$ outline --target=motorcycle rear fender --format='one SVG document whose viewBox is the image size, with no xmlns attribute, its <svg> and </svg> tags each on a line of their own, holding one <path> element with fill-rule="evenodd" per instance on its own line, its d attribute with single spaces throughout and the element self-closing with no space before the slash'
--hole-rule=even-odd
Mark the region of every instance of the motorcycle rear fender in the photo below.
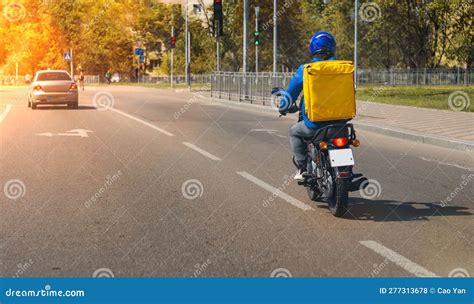
<svg viewBox="0 0 474 304">
<path fill-rule="evenodd" d="M 352 179 L 352 170 L 353 166 L 342 166 L 340 167 L 334 167 L 332 168 L 336 179 Z"/>
</svg>

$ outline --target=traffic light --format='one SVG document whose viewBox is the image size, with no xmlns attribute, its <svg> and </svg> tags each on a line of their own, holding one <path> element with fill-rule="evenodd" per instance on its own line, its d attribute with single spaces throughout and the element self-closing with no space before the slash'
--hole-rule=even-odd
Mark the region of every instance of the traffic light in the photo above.
<svg viewBox="0 0 474 304">
<path fill-rule="evenodd" d="M 223 35 L 223 11 L 222 0 L 214 0 L 214 10 L 213 25 L 215 36 L 218 37 Z"/>
<path fill-rule="evenodd" d="M 171 48 L 175 48 L 176 46 L 176 37 L 175 36 L 171 36 Z"/>
<path fill-rule="evenodd" d="M 255 31 L 255 45 L 258 46 L 259 46 L 260 42 L 259 41 L 260 34 L 259 31 Z"/>
</svg>

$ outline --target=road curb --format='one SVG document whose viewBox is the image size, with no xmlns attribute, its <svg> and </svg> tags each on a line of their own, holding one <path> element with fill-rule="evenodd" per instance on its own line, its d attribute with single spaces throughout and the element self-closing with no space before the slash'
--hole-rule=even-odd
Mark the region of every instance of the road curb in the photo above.
<svg viewBox="0 0 474 304">
<path fill-rule="evenodd" d="M 363 122 L 358 122 L 357 120 L 352 122 L 358 129 L 377 133 L 393 137 L 412 141 L 431 145 L 441 147 L 453 149 L 462 151 L 467 152 L 474 152 L 474 142 L 459 140 L 446 137 L 442 136 L 430 135 L 419 132 L 411 131 L 395 128 L 378 126 L 370 124 Z"/>
<path fill-rule="evenodd" d="M 419 132 L 397 128 L 380 126 L 364 122 L 360 122 L 356 120 L 351 121 L 358 129 L 368 131 L 393 137 L 436 146 L 446 148 L 467 152 L 474 152 L 474 142 L 461 140 L 438 135 L 431 135 Z M 214 97 L 208 97 L 202 96 L 203 98 L 217 101 L 223 103 L 230 104 L 245 105 L 245 107 L 249 107 L 258 108 L 267 111 L 277 111 L 269 106 L 264 106 L 260 104 L 252 104 L 244 102 L 240 102 L 229 100 L 221 99 Z"/>
</svg>

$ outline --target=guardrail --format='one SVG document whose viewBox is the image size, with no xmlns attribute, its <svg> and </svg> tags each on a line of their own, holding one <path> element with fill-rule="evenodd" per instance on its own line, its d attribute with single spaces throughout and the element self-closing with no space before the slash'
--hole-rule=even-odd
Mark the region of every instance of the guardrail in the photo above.
<svg viewBox="0 0 474 304">
<path fill-rule="evenodd" d="M 271 103 L 271 91 L 273 87 L 287 87 L 294 73 L 247 73 L 217 72 L 212 75 L 211 80 L 211 97 L 222 98 L 231 100 L 246 101 L 252 103 L 257 103 L 265 105 Z M 358 81 L 359 85 L 388 85 L 392 86 L 453 85 L 472 85 L 474 78 L 474 69 L 459 69 L 451 70 L 441 69 L 395 70 L 358 69 Z"/>
</svg>

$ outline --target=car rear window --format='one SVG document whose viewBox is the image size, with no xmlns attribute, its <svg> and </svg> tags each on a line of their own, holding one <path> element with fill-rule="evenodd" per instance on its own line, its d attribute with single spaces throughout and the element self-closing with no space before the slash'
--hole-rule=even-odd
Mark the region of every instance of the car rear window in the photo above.
<svg viewBox="0 0 474 304">
<path fill-rule="evenodd" d="M 66 73 L 62 72 L 49 72 L 45 73 L 38 74 L 37 81 L 68 81 L 72 80 L 70 76 Z"/>
</svg>

